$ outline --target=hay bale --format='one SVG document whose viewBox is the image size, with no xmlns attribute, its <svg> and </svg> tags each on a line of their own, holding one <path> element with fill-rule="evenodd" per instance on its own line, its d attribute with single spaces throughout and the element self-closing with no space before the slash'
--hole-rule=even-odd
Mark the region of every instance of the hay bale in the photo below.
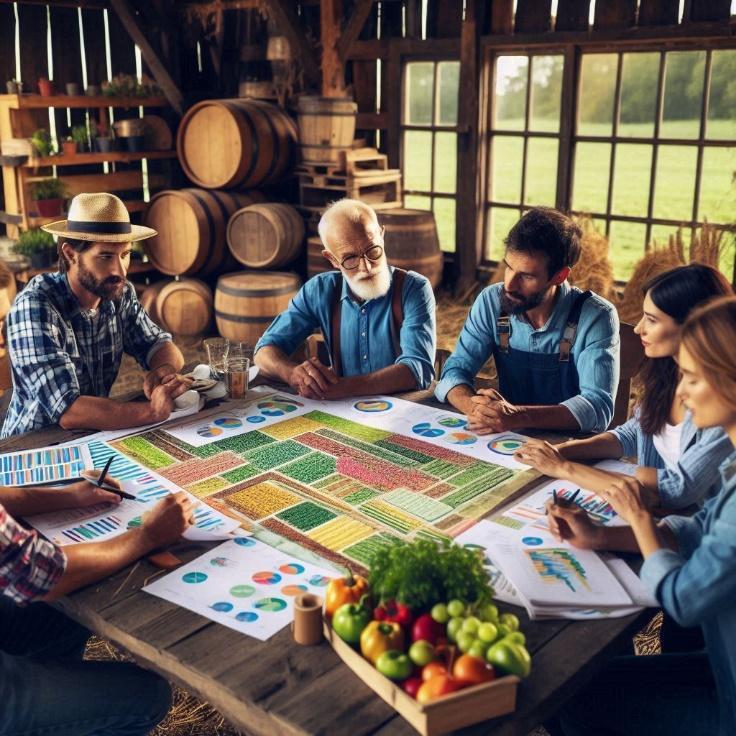
<svg viewBox="0 0 736 736">
<path fill-rule="evenodd" d="M 611 299 L 614 287 L 614 279 L 613 268 L 609 255 L 610 246 L 607 237 L 597 230 L 589 216 L 583 216 L 574 218 L 583 231 L 581 242 L 581 253 L 579 261 L 573 268 L 569 277 L 569 282 L 584 291 L 588 289 L 607 299 Z"/>
</svg>

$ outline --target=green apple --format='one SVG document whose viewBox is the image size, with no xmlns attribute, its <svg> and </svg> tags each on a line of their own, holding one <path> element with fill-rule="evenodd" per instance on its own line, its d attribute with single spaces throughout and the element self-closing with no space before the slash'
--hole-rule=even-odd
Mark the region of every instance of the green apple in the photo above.
<svg viewBox="0 0 736 736">
<path fill-rule="evenodd" d="M 472 634 L 465 632 L 461 631 L 457 636 L 456 642 L 461 652 L 467 653 L 473 644 L 476 640 L 476 637 Z"/>
<path fill-rule="evenodd" d="M 468 633 L 472 634 L 476 634 L 481 623 L 477 617 L 473 616 L 470 616 L 464 619 L 461 630 Z"/>
<path fill-rule="evenodd" d="M 450 619 L 447 625 L 447 636 L 450 641 L 455 641 L 458 634 L 461 630 L 462 625 L 464 620 L 459 617 L 455 617 Z"/>
<path fill-rule="evenodd" d="M 499 619 L 501 623 L 508 627 L 510 631 L 518 631 L 520 623 L 518 617 L 511 613 L 502 613 Z"/>
<path fill-rule="evenodd" d="M 389 650 L 382 653 L 376 661 L 376 669 L 385 676 L 393 680 L 403 680 L 409 677 L 413 669 L 412 663 L 408 656 L 403 652 L 399 650 Z"/>
<path fill-rule="evenodd" d="M 451 617 L 458 617 L 462 616 L 465 612 L 465 603 L 457 599 L 453 599 L 447 604 L 447 608 L 448 612 Z"/>
<path fill-rule="evenodd" d="M 483 622 L 478 628 L 477 635 L 480 640 L 486 643 L 494 642 L 498 637 L 498 628 L 494 623 L 488 622 Z"/>
<path fill-rule="evenodd" d="M 430 662 L 434 659 L 434 646 L 429 642 L 425 640 L 418 640 L 412 644 L 408 651 L 408 655 L 411 661 L 418 667 L 422 667 Z"/>
<path fill-rule="evenodd" d="M 499 614 L 497 606 L 490 603 L 482 605 L 479 611 L 479 616 L 482 621 L 496 623 L 499 619 Z"/>
<path fill-rule="evenodd" d="M 526 643 L 526 638 L 524 634 L 520 631 L 513 631 L 507 635 L 503 640 L 511 641 L 524 647 Z"/>
<path fill-rule="evenodd" d="M 431 610 L 430 614 L 433 619 L 437 622 L 443 624 L 448 623 L 450 616 L 447 605 L 443 603 L 437 603 Z"/>
<path fill-rule="evenodd" d="M 485 660 L 486 654 L 489 644 L 478 639 L 476 639 L 468 650 L 467 654 L 477 658 Z"/>
</svg>

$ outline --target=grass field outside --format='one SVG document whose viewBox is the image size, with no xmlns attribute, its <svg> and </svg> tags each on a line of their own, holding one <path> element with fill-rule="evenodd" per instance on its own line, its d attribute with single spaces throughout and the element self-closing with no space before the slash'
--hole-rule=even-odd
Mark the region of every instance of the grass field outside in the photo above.
<svg viewBox="0 0 736 736">
<path fill-rule="evenodd" d="M 647 217 L 653 145 L 621 142 L 615 149 L 610 238 L 612 256 L 617 279 L 625 280 L 645 250 L 646 225 L 615 220 L 616 215 Z M 432 132 L 405 131 L 403 144 L 404 166 L 404 188 L 408 190 L 454 194 L 456 183 L 456 137 L 454 133 L 439 132 L 434 135 L 434 157 Z M 692 218 L 697 162 L 697 147 L 668 144 L 666 138 L 660 138 L 653 201 L 653 217 L 687 222 Z M 736 169 L 736 144 L 732 147 L 704 147 L 697 220 L 729 225 L 735 221 L 736 187 L 733 182 Z M 573 170 L 572 208 L 576 211 L 606 213 L 612 144 L 603 142 L 578 142 L 576 149 Z M 497 136 L 492 139 L 490 197 L 494 202 L 521 206 L 522 137 Z M 525 205 L 555 205 L 558 140 L 538 137 L 528 139 Z M 495 260 L 501 255 L 503 238 L 519 216 L 520 209 L 490 206 L 486 237 L 486 256 Z M 433 205 L 443 250 L 455 250 L 455 201 L 435 197 Z M 662 130 L 668 137 L 691 139 L 698 135 L 698 121 L 668 121 Z M 736 139 L 736 121 L 716 120 L 708 123 L 706 138 L 723 140 Z M 726 233 L 721 268 L 730 280 L 734 276 L 734 236 Z M 652 135 L 652 124 L 621 124 L 618 134 L 623 137 L 647 137 Z M 678 226 L 653 225 L 651 240 L 664 244 Z M 581 133 L 591 136 L 611 134 L 611 124 L 586 123 Z M 407 194 L 406 207 L 432 209 L 431 198 Z M 539 124 L 538 129 L 554 130 L 554 120 L 547 125 Z M 517 129 L 514 121 L 504 121 L 504 128 Z M 595 222 L 600 231 L 606 230 L 603 220 Z M 434 160 L 434 182 L 431 174 Z"/>
</svg>

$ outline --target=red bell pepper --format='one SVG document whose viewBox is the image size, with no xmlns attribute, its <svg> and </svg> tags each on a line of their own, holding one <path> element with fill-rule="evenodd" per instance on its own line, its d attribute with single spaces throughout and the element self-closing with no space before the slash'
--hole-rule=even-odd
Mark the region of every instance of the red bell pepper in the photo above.
<svg viewBox="0 0 736 736">
<path fill-rule="evenodd" d="M 407 627 L 411 625 L 413 620 L 413 615 L 411 609 L 405 604 L 396 602 L 395 600 L 390 600 L 383 603 L 374 609 L 374 620 L 396 623 L 402 626 Z"/>
</svg>

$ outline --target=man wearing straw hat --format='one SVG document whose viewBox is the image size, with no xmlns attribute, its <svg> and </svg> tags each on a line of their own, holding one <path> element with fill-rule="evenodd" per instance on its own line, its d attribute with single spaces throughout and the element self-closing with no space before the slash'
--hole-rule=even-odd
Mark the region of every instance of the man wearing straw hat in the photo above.
<svg viewBox="0 0 736 736">
<path fill-rule="evenodd" d="M 126 281 L 132 242 L 157 235 L 153 229 L 131 224 L 127 209 L 118 197 L 106 193 L 78 194 L 70 204 L 67 220 L 55 222 L 42 228 L 58 237 L 59 272 L 37 275 L 20 294 L 7 318 L 7 342 L 12 366 L 13 394 L 1 434 L 3 438 L 58 423 L 64 429 L 117 429 L 154 423 L 168 419 L 175 399 L 188 388 L 178 375 L 184 359 L 169 335 L 152 322 L 139 303 L 132 285 Z M 146 401 L 123 403 L 108 398 L 124 352 L 134 357 L 148 373 L 143 384 Z"/>
</svg>

